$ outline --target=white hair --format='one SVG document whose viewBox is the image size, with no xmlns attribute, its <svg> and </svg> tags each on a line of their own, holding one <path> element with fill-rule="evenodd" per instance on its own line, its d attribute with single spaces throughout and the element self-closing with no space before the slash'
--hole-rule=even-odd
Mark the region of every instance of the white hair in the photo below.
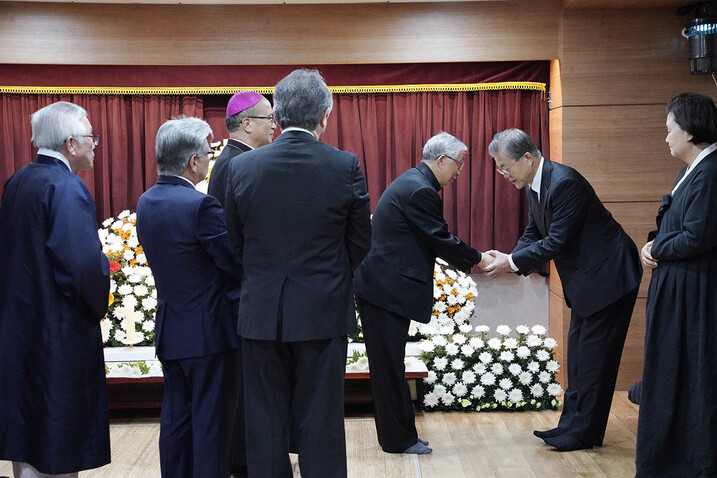
<svg viewBox="0 0 717 478">
<path fill-rule="evenodd" d="M 68 137 L 73 137 L 78 138 L 87 133 L 86 128 L 80 121 L 88 116 L 85 109 L 72 103 L 61 101 L 44 107 L 32 114 L 31 118 L 32 142 L 36 148 L 45 148 L 55 151 L 59 151 L 63 146 Z"/>
<path fill-rule="evenodd" d="M 445 132 L 441 131 L 429 139 L 424 146 L 422 152 L 422 161 L 433 162 L 437 160 L 441 155 L 445 155 L 455 160 L 461 152 L 468 150 L 467 146 L 461 141 L 455 137 Z"/>
</svg>

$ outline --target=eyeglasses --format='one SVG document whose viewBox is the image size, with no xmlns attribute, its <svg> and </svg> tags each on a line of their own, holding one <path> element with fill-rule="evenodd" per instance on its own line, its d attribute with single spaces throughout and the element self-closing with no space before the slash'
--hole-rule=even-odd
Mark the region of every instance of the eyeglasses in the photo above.
<svg viewBox="0 0 717 478">
<path fill-rule="evenodd" d="M 85 134 L 87 135 L 80 135 L 80 137 L 86 137 L 91 138 L 93 144 L 96 146 L 98 145 L 100 139 L 100 135 L 89 135 Z"/>
<path fill-rule="evenodd" d="M 208 158 L 209 160 L 213 159 L 215 155 L 215 151 L 214 150 L 210 150 L 203 154 L 209 157 Z"/>
<path fill-rule="evenodd" d="M 507 177 L 510 173 L 510 169 L 512 169 L 515 164 L 520 161 L 522 157 L 518 159 L 510 166 L 511 167 L 505 168 L 498 166 L 496 167 L 496 171 L 505 177 Z"/>
<path fill-rule="evenodd" d="M 256 119 L 262 119 L 267 120 L 273 123 L 275 122 L 275 116 L 273 115 L 269 115 L 271 116 L 247 116 L 247 118 Z"/>
<path fill-rule="evenodd" d="M 455 158 L 453 158 L 447 155 L 443 155 L 446 157 L 456 162 L 458 165 L 459 170 L 463 168 L 465 161 L 465 156 L 459 160 Z"/>
</svg>

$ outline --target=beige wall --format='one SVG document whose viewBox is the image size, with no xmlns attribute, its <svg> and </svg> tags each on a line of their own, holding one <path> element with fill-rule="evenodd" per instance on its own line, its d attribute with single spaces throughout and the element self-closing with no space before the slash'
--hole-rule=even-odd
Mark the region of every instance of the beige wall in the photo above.
<svg viewBox="0 0 717 478">
<path fill-rule="evenodd" d="M 664 142 L 664 103 L 673 95 L 686 90 L 712 94 L 717 90 L 710 78 L 689 76 L 686 41 L 680 36 L 683 19 L 675 14 L 675 7 L 603 10 L 563 9 L 559 0 L 512 0 L 497 2 L 478 2 L 402 4 L 217 6 L 183 5 L 112 5 L 12 3 L 0 3 L 0 63 L 155 64 L 280 64 L 448 62 L 555 59 L 552 78 L 551 143 L 552 158 L 580 169 L 640 248 L 651 225 L 661 196 L 667 191 L 681 165 L 670 157 Z M 618 386 L 623 389 L 640 377 L 644 334 L 644 309 L 649 272 L 643 283 L 626 346 Z M 556 274 L 552 274 L 549 297 L 551 334 L 563 342 L 558 350 L 563 362 L 569 311 L 565 308 Z"/>
</svg>

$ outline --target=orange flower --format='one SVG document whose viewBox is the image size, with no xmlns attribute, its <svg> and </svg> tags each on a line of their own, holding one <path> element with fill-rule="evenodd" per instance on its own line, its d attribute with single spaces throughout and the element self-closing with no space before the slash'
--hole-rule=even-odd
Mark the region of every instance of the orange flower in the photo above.
<svg viewBox="0 0 717 478">
<path fill-rule="evenodd" d="M 108 306 L 111 306 L 113 304 L 114 300 L 114 296 L 110 291 L 109 296 Z M 105 316 L 106 318 L 106 315 Z"/>
</svg>

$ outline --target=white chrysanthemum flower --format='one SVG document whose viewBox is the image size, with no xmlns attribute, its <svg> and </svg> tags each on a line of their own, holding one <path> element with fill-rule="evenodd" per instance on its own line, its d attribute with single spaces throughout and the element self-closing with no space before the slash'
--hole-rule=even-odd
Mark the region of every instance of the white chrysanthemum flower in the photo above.
<svg viewBox="0 0 717 478">
<path fill-rule="evenodd" d="M 421 333 L 425 335 L 433 335 L 437 334 L 437 329 L 435 325 L 435 320 L 432 320 L 429 324 L 423 325 L 419 325 Z"/>
<path fill-rule="evenodd" d="M 552 380 L 552 374 L 546 371 L 541 371 L 538 376 L 538 380 L 543 383 L 546 383 Z"/>
<path fill-rule="evenodd" d="M 543 396 L 544 392 L 543 386 L 539 384 L 535 384 L 530 388 L 530 392 L 535 398 Z"/>
<path fill-rule="evenodd" d="M 523 396 L 523 392 L 519 389 L 512 389 L 508 394 L 508 399 L 510 402 L 517 403 L 522 402 L 524 398 Z"/>
<path fill-rule="evenodd" d="M 464 398 L 459 401 L 459 403 L 465 408 L 467 408 L 471 406 L 472 404 L 470 400 L 466 398 Z"/>
<path fill-rule="evenodd" d="M 537 351 L 535 355 L 538 360 L 544 362 L 550 359 L 551 356 L 550 353 L 545 350 L 541 349 Z"/>
<path fill-rule="evenodd" d="M 453 343 L 460 345 L 466 343 L 467 339 L 465 335 L 460 334 L 456 334 L 452 336 Z"/>
<path fill-rule="evenodd" d="M 531 328 L 532 333 L 538 335 L 546 335 L 544 334 L 548 331 L 547 330 L 544 326 L 540 325 L 536 325 Z"/>
<path fill-rule="evenodd" d="M 448 364 L 448 360 L 444 357 L 436 357 L 434 360 L 434 368 L 438 370 L 444 370 Z"/>
<path fill-rule="evenodd" d="M 116 292 L 117 286 L 116 282 L 112 279 L 110 279 L 110 293 L 114 293 L 113 294 Z"/>
<path fill-rule="evenodd" d="M 134 227 L 135 226 L 130 223 L 124 223 L 121 229 L 124 231 L 131 232 L 133 231 Z"/>
<path fill-rule="evenodd" d="M 487 372 L 481 376 L 480 380 L 482 385 L 489 386 L 495 384 L 496 378 L 494 374 L 490 372 Z"/>
<path fill-rule="evenodd" d="M 524 359 L 530 356 L 530 349 L 525 346 L 521 346 L 516 350 L 516 354 L 519 358 Z"/>
<path fill-rule="evenodd" d="M 144 321 L 143 321 L 141 326 L 144 331 L 148 333 L 151 333 L 154 329 L 154 325 L 155 327 L 154 321 L 150 320 L 146 320 Z"/>
<path fill-rule="evenodd" d="M 446 346 L 448 343 L 447 339 L 444 336 L 438 335 L 434 336 L 431 339 L 435 345 L 436 346 Z"/>
<path fill-rule="evenodd" d="M 514 358 L 514 354 L 512 352 L 508 351 L 502 351 L 499 357 L 500 359 L 507 362 L 511 362 Z"/>
<path fill-rule="evenodd" d="M 459 358 L 455 358 L 451 363 L 451 367 L 455 370 L 462 370 L 465 366 L 465 364 L 463 360 Z"/>
<path fill-rule="evenodd" d="M 451 372 L 447 372 L 449 373 L 444 374 L 442 381 L 445 384 L 450 386 L 451 385 L 455 384 L 457 380 L 456 377 L 455 373 Z"/>
<path fill-rule="evenodd" d="M 360 372 L 360 368 L 357 363 L 353 362 L 354 363 L 347 364 L 347 366 L 346 368 L 348 373 L 356 373 Z"/>
<path fill-rule="evenodd" d="M 434 310 L 441 312 L 445 311 L 447 308 L 446 303 L 442 301 L 434 304 Z"/>
<path fill-rule="evenodd" d="M 459 326 L 459 330 L 464 333 L 470 333 L 472 330 L 472 326 L 468 323 L 464 323 Z"/>
<path fill-rule="evenodd" d="M 504 325 L 500 325 L 496 327 L 496 331 L 499 335 L 506 336 L 510 334 L 511 330 L 510 326 Z"/>
<path fill-rule="evenodd" d="M 446 388 L 444 385 L 438 384 L 439 385 L 435 385 L 433 389 L 433 392 L 439 396 L 440 396 L 446 393 Z"/>
<path fill-rule="evenodd" d="M 530 331 L 529 327 L 526 325 L 520 325 L 516 327 L 516 331 L 520 334 L 528 334 Z"/>
<path fill-rule="evenodd" d="M 424 395 L 424 405 L 429 408 L 432 408 L 438 405 L 439 401 L 438 397 L 435 393 L 431 392 Z"/>
<path fill-rule="evenodd" d="M 409 336 L 415 336 L 418 332 L 418 325 L 415 321 L 411 321 L 409 326 L 408 333 Z"/>
<path fill-rule="evenodd" d="M 482 333 L 486 333 L 490 331 L 490 327 L 489 327 L 486 325 L 478 325 L 480 326 L 476 326 L 474 330 L 477 332 Z"/>
<path fill-rule="evenodd" d="M 363 370 L 368 371 L 369 369 L 369 362 L 367 356 L 363 356 L 359 357 L 359 358 L 356 362 L 359 367 Z"/>
<path fill-rule="evenodd" d="M 509 349 L 514 349 L 518 347 L 518 343 L 517 339 L 510 337 L 504 340 L 503 344 L 504 348 Z"/>
<path fill-rule="evenodd" d="M 457 303 L 458 305 L 458 297 L 452 294 L 447 296 L 446 301 L 447 302 L 449 306 L 455 306 Z"/>
<path fill-rule="evenodd" d="M 150 294 L 152 298 L 157 299 L 157 293 L 156 289 L 152 289 Z"/>
<path fill-rule="evenodd" d="M 480 385 L 476 385 L 476 386 L 472 388 L 471 395 L 473 398 L 477 398 L 477 399 L 481 398 L 485 395 L 485 391 L 484 387 Z"/>
<path fill-rule="evenodd" d="M 458 354 L 459 350 L 459 348 L 456 344 L 450 343 L 445 346 L 446 353 L 450 356 L 454 356 Z"/>
<path fill-rule="evenodd" d="M 536 335 L 530 335 L 526 338 L 526 342 L 527 346 L 532 348 L 542 346 L 543 342 L 541 338 Z"/>
<path fill-rule="evenodd" d="M 452 320 L 446 313 L 442 312 L 437 316 L 437 321 L 439 325 L 443 325 L 448 323 L 452 324 Z"/>
<path fill-rule="evenodd" d="M 532 382 L 533 376 L 530 372 L 521 372 L 518 376 L 518 378 L 519 382 L 523 385 L 528 385 Z"/>
<path fill-rule="evenodd" d="M 496 389 L 494 393 L 494 398 L 496 402 L 501 403 L 505 402 L 507 399 L 507 393 L 502 389 Z"/>
<path fill-rule="evenodd" d="M 491 338 L 488 342 L 488 346 L 492 349 L 497 350 L 501 348 L 502 342 L 499 338 Z"/>
<path fill-rule="evenodd" d="M 487 352 L 482 352 L 478 357 L 481 362 L 486 364 L 492 362 L 493 358 L 491 353 Z"/>
<path fill-rule="evenodd" d="M 141 297 L 146 296 L 149 292 L 148 288 L 144 285 L 140 284 L 134 287 L 134 294 L 139 297 Z"/>
<path fill-rule="evenodd" d="M 495 363 L 491 365 L 490 369 L 492 373 L 496 375 L 500 375 L 504 373 L 504 368 L 502 364 L 498 363 Z"/>
<path fill-rule="evenodd" d="M 144 253 L 142 253 L 136 255 L 136 260 L 138 264 L 146 264 L 147 262 L 146 257 Z"/>
<path fill-rule="evenodd" d="M 131 248 L 133 249 L 139 246 L 139 242 L 136 236 L 130 236 L 127 240 L 127 245 Z"/>
<path fill-rule="evenodd" d="M 515 376 L 516 375 L 520 374 L 522 371 L 522 369 L 520 365 L 515 363 L 509 365 L 508 369 L 511 374 Z"/>
<path fill-rule="evenodd" d="M 452 390 L 453 394 L 457 397 L 461 397 L 465 396 L 468 392 L 468 389 L 466 385 L 460 382 L 458 382 L 453 388 Z"/>
<path fill-rule="evenodd" d="M 476 350 L 481 348 L 484 347 L 485 343 L 484 342 L 481 338 L 477 337 L 474 337 L 469 340 L 470 347 L 471 346 Z"/>
<path fill-rule="evenodd" d="M 474 372 L 470 370 L 466 370 L 468 371 L 464 371 L 461 378 L 464 383 L 469 385 L 475 383 L 475 382 L 477 378 L 475 372 Z"/>
<path fill-rule="evenodd" d="M 419 349 L 424 352 L 429 353 L 434 351 L 435 349 L 435 345 L 433 341 L 431 340 L 422 340 L 419 344 Z"/>
<path fill-rule="evenodd" d="M 552 396 L 556 397 L 562 394 L 563 390 L 559 384 L 557 383 L 551 383 L 551 384 L 547 386 L 547 392 Z"/>
<path fill-rule="evenodd" d="M 436 282 L 440 281 L 441 282 L 445 281 L 446 275 L 439 269 L 437 265 L 434 270 L 435 274 L 434 275 L 434 281 Z"/>
<path fill-rule="evenodd" d="M 129 217 L 130 215 L 130 211 L 128 210 L 125 210 L 121 211 L 117 217 L 119 218 L 117 219 L 124 219 Z"/>
<path fill-rule="evenodd" d="M 119 286 L 117 290 L 118 294 L 122 296 L 126 296 L 132 293 L 133 289 L 131 285 L 128 284 L 124 284 Z"/>
<path fill-rule="evenodd" d="M 458 275 L 457 275 L 456 271 L 455 271 L 451 269 L 446 269 L 445 272 L 446 275 L 452 279 L 456 279 Z"/>
<path fill-rule="evenodd" d="M 553 360 L 549 360 L 546 364 L 546 368 L 549 372 L 553 372 L 554 373 L 558 371 L 560 367 L 559 363 L 557 361 Z"/>
<path fill-rule="evenodd" d="M 557 342 L 554 338 L 548 337 L 544 340 L 543 344 L 547 349 L 552 350 L 558 346 Z"/>
<path fill-rule="evenodd" d="M 128 216 L 128 220 L 132 222 L 136 223 L 136 212 L 133 212 Z"/>
<path fill-rule="evenodd" d="M 433 294 L 434 299 L 437 299 L 441 297 L 442 293 L 442 289 L 437 286 L 434 283 Z"/>
<path fill-rule="evenodd" d="M 135 284 L 137 284 L 141 282 L 142 280 L 142 276 L 134 274 L 132 274 L 128 276 L 127 280 L 132 283 Z"/>
<path fill-rule="evenodd" d="M 453 334 L 455 327 L 453 322 L 452 321 L 450 322 L 445 324 L 441 326 L 440 331 L 441 334 L 445 335 L 449 335 Z"/>
<path fill-rule="evenodd" d="M 427 384 L 434 384 L 437 379 L 437 375 L 435 371 L 429 369 L 427 377 L 424 377 L 423 381 Z"/>
<path fill-rule="evenodd" d="M 511 380 L 507 378 L 504 378 L 499 381 L 499 386 L 504 389 L 507 390 L 511 389 L 513 385 L 513 384 Z"/>
<path fill-rule="evenodd" d="M 100 321 L 100 325 L 102 338 L 102 342 L 104 343 L 108 341 L 110 337 L 110 332 L 113 328 L 113 324 L 111 320 L 107 318 L 105 318 Z"/>
<path fill-rule="evenodd" d="M 456 398 L 450 393 L 444 393 L 441 398 L 442 403 L 447 406 L 451 406 Z"/>
<path fill-rule="evenodd" d="M 136 308 L 138 302 L 137 298 L 133 295 L 127 295 L 122 298 L 122 303 L 123 307 L 127 307 Z"/>
<path fill-rule="evenodd" d="M 124 223 L 120 220 L 116 220 L 111 226 L 111 229 L 115 230 L 116 229 L 122 230 L 121 229 Z"/>
<path fill-rule="evenodd" d="M 528 363 L 527 368 L 530 372 L 536 373 L 540 369 L 540 365 L 536 362 L 534 361 L 530 361 L 532 362 Z"/>
<path fill-rule="evenodd" d="M 106 228 L 110 226 L 114 221 L 114 219 L 115 218 L 111 217 L 102 222 L 102 226 Z"/>
<path fill-rule="evenodd" d="M 472 356 L 475 352 L 475 349 L 469 345 L 466 344 L 461 346 L 461 352 L 464 356 L 468 357 Z"/>
<path fill-rule="evenodd" d="M 134 251 L 131 249 L 127 249 L 123 254 L 123 258 L 128 261 L 134 259 Z"/>
</svg>

